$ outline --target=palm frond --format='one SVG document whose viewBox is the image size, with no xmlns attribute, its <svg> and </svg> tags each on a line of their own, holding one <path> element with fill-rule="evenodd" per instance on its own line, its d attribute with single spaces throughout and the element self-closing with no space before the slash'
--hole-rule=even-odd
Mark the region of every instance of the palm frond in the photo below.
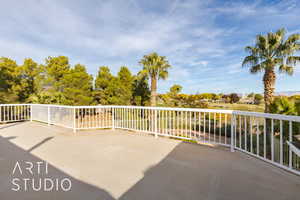
<svg viewBox="0 0 300 200">
<path fill-rule="evenodd" d="M 287 38 L 286 43 L 292 44 L 293 43 L 300 42 L 300 34 L 293 34 L 291 35 Z"/>
<path fill-rule="evenodd" d="M 256 40 L 256 45 L 259 50 L 264 51 L 269 48 L 268 47 L 267 37 L 262 35 L 257 35 Z"/>
<path fill-rule="evenodd" d="M 287 56 L 291 55 L 300 50 L 300 34 L 292 34 L 292 35 L 288 37 L 288 38 L 281 46 L 280 51 L 280 55 L 283 56 Z"/>
<path fill-rule="evenodd" d="M 246 46 L 245 49 L 245 51 L 252 55 L 257 55 L 258 51 L 259 50 L 255 47 L 250 46 Z"/>
<path fill-rule="evenodd" d="M 283 62 L 283 58 L 274 58 L 272 63 L 273 63 L 278 66 L 278 65 L 282 65 L 284 61 Z"/>
<path fill-rule="evenodd" d="M 141 69 L 140 73 L 139 71 L 137 75 L 139 78 L 148 77 L 148 71 L 143 69 L 142 71 Z"/>
<path fill-rule="evenodd" d="M 250 67 L 254 65 L 257 65 L 259 61 L 258 57 L 254 55 L 248 55 L 250 56 L 246 56 L 243 61 L 242 64 L 243 67 L 247 66 L 251 66 Z"/>
<path fill-rule="evenodd" d="M 273 33 L 268 33 L 267 38 L 268 36 L 269 50 L 269 55 L 271 55 L 271 57 L 276 56 L 276 53 L 277 55 L 282 44 L 284 39 L 285 31 L 284 29 L 279 29 L 275 34 Z"/>
<path fill-rule="evenodd" d="M 255 74 L 260 73 L 258 72 L 262 72 L 263 68 L 264 67 L 260 64 L 258 64 L 256 65 L 251 67 L 250 69 L 250 73 Z"/>
<path fill-rule="evenodd" d="M 166 71 L 160 71 L 159 75 L 159 79 L 163 79 L 164 80 L 168 78 L 168 72 Z"/>
<path fill-rule="evenodd" d="M 168 62 L 165 56 L 160 56 L 156 53 L 155 52 L 144 56 L 142 60 L 139 63 L 144 66 L 143 67 L 144 74 L 147 73 L 149 77 L 154 77 L 163 79 L 167 78 L 168 68 L 172 67 L 171 66 Z"/>
<path fill-rule="evenodd" d="M 293 75 L 294 69 L 292 66 L 287 66 L 289 65 L 282 64 L 281 66 L 280 64 L 279 71 L 281 73 L 287 73 L 289 75 Z"/>
<path fill-rule="evenodd" d="M 300 56 L 289 56 L 287 59 L 287 64 L 295 65 L 300 64 Z"/>
<path fill-rule="evenodd" d="M 286 31 L 284 28 L 282 28 L 276 31 L 276 35 L 277 35 L 282 38 L 284 38 Z"/>
</svg>

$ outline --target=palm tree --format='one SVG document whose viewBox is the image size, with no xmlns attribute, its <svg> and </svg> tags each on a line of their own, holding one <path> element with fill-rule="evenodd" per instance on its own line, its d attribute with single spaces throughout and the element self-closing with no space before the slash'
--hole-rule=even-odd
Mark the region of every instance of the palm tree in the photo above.
<svg viewBox="0 0 300 200">
<path fill-rule="evenodd" d="M 250 73 L 255 74 L 260 72 L 264 72 L 263 79 L 264 86 L 264 90 L 265 112 L 271 112 L 269 107 L 273 99 L 276 76 L 275 71 L 277 67 L 281 73 L 286 73 L 291 76 L 297 63 L 300 63 L 300 56 L 294 56 L 295 53 L 300 50 L 300 34 L 291 34 L 285 41 L 285 29 L 279 29 L 276 33 L 271 32 L 265 35 L 257 35 L 256 40 L 256 44 L 253 46 L 248 46 L 244 49 L 251 55 L 245 57 L 242 65 L 245 66 L 250 67 Z"/>
<path fill-rule="evenodd" d="M 271 103 L 269 108 L 271 113 L 281 114 L 290 115 L 297 115 L 297 108 L 294 101 L 290 100 L 286 97 L 278 97 L 274 99 L 272 103 Z"/>
<path fill-rule="evenodd" d="M 144 56 L 139 63 L 143 65 L 143 69 L 140 74 L 145 75 L 146 75 L 150 78 L 151 82 L 151 95 L 150 102 L 151 106 L 156 106 L 157 88 L 157 83 L 159 79 L 161 79 L 165 80 L 168 76 L 168 70 L 171 66 L 168 62 L 165 56 L 160 56 L 156 53 L 154 52 Z"/>
</svg>

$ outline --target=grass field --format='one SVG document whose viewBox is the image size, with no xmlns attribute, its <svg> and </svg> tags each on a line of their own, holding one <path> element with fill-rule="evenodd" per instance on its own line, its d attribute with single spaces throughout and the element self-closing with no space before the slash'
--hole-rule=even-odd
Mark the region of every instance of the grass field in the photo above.
<svg viewBox="0 0 300 200">
<path fill-rule="evenodd" d="M 258 112 L 264 112 L 264 106 L 263 104 L 259 105 L 245 104 L 240 104 L 220 103 L 209 103 L 208 108 L 213 109 L 218 109 L 235 110 L 247 111 Z"/>
</svg>

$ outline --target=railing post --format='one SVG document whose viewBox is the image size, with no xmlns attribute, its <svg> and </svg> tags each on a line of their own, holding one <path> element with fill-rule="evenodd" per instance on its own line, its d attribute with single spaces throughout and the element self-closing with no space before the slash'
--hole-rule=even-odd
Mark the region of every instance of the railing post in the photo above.
<svg viewBox="0 0 300 200">
<path fill-rule="evenodd" d="M 32 122 L 33 118 L 33 105 L 30 105 L 30 122 Z"/>
<path fill-rule="evenodd" d="M 51 119 L 50 112 L 50 106 L 48 106 L 48 125 L 49 127 L 51 122 L 50 117 Z"/>
<path fill-rule="evenodd" d="M 154 112 L 154 126 L 155 138 L 158 138 L 157 124 L 157 109 L 155 109 Z"/>
<path fill-rule="evenodd" d="M 2 122 L 2 106 L 0 104 L 0 122 Z"/>
<path fill-rule="evenodd" d="M 292 124 L 293 126 L 292 121 L 289 121 L 289 137 L 288 141 L 291 142 L 292 142 L 292 135 L 293 133 Z M 289 163 L 288 161 L 289 165 L 290 170 L 293 166 L 292 157 L 292 153 L 290 145 L 289 147 Z"/>
<path fill-rule="evenodd" d="M 235 146 L 234 141 L 234 127 L 236 126 L 235 121 L 235 116 L 232 112 L 231 119 L 231 152 L 232 152 L 236 151 L 234 149 L 234 144 Z"/>
<path fill-rule="evenodd" d="M 115 121 L 114 117 L 115 117 L 114 109 L 115 108 L 111 107 L 112 111 L 112 130 L 116 129 L 115 128 Z"/>
<path fill-rule="evenodd" d="M 73 111 L 73 133 L 76 133 L 76 109 L 74 106 Z"/>
</svg>

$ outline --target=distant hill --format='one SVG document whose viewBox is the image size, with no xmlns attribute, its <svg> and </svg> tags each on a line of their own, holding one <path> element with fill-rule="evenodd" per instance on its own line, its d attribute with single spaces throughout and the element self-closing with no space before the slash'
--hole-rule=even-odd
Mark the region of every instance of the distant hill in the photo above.
<svg viewBox="0 0 300 200">
<path fill-rule="evenodd" d="M 287 96 L 300 95 L 300 91 L 283 91 L 281 92 L 276 92 L 275 95 L 278 96 Z"/>
</svg>

